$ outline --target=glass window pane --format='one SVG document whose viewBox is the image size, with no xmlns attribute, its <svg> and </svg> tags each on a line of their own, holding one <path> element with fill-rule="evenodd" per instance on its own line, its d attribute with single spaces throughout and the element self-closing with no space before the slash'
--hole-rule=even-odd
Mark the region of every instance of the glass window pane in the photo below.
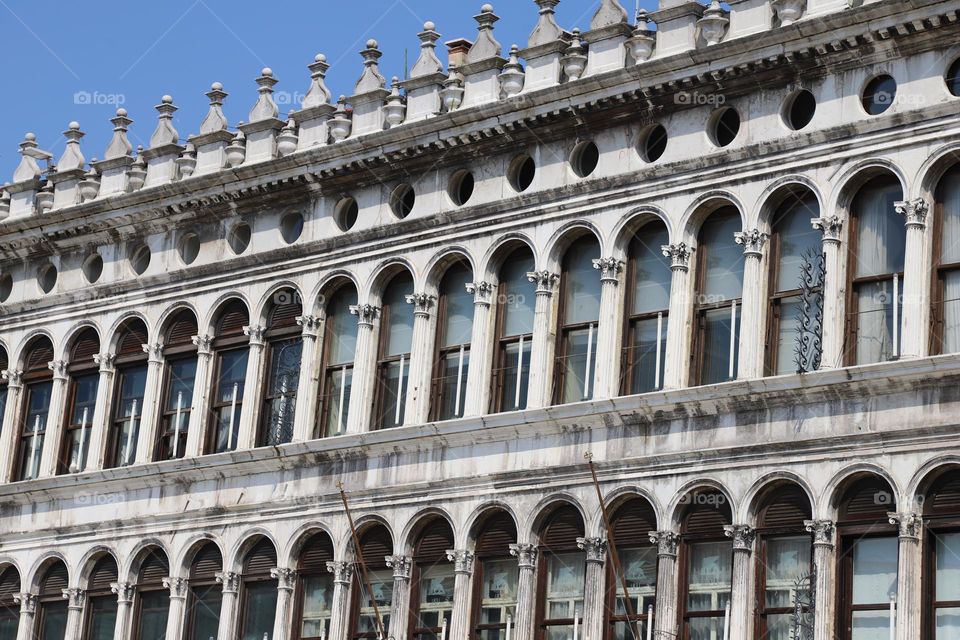
<svg viewBox="0 0 960 640">
<path fill-rule="evenodd" d="M 960 608 L 948 608 L 938 609 L 936 613 L 936 640 L 960 640 Z"/>
<path fill-rule="evenodd" d="M 592 266 L 592 261 L 600 257 L 599 245 L 593 237 L 586 237 L 575 242 L 568 248 L 563 261 L 563 276 L 565 280 L 563 285 L 564 297 L 562 303 L 564 307 L 564 315 L 563 324 L 576 324 L 597 321 L 599 317 L 601 284 L 599 274 Z"/>
<path fill-rule="evenodd" d="M 731 380 L 736 378 L 738 368 L 739 334 L 741 311 L 739 304 L 734 308 L 731 303 L 731 307 L 725 307 L 704 312 L 703 349 L 703 358 L 700 384 L 712 384 Z M 731 371 L 731 352 L 733 356 L 733 366 Z M 731 341 L 732 339 L 734 344 L 731 351 Z"/>
<path fill-rule="evenodd" d="M 740 299 L 742 292 L 744 259 L 743 248 L 735 242 L 734 233 L 741 231 L 741 220 L 736 212 L 718 212 L 709 217 L 702 227 L 699 234 L 699 250 L 705 252 L 705 262 L 700 304 L 712 303 Z"/>
<path fill-rule="evenodd" d="M 953 353 L 960 352 L 960 269 L 944 273 L 943 306 L 943 344 L 942 349 L 943 353 Z"/>
<path fill-rule="evenodd" d="M 443 278 L 441 289 L 441 294 L 445 299 L 446 315 L 441 347 L 447 347 L 471 343 L 474 309 L 474 296 L 466 291 L 466 284 L 472 280 L 472 274 L 465 265 L 458 265 L 450 268 Z"/>
<path fill-rule="evenodd" d="M 406 394 L 409 371 L 409 362 L 404 358 L 399 361 L 390 362 L 381 366 L 381 376 L 377 383 L 381 388 L 377 391 L 382 404 L 378 423 L 380 428 L 392 428 L 403 424 L 405 409 Z"/>
<path fill-rule="evenodd" d="M 0 638 L 16 640 L 18 631 L 19 619 L 19 610 L 12 608 L 0 608 Z M 95 637 L 90 640 L 102 640 Z M 112 635 L 108 640 L 112 640 Z"/>
<path fill-rule="evenodd" d="M 793 595 L 797 581 L 811 573 L 811 539 L 807 536 L 796 537 L 770 538 L 766 540 L 766 582 L 765 586 L 766 606 L 770 608 L 791 607 L 793 603 Z"/>
<path fill-rule="evenodd" d="M 936 539 L 936 601 L 960 601 L 960 533 L 939 534 Z"/>
<path fill-rule="evenodd" d="M 941 263 L 946 264 L 960 262 L 960 171 L 954 169 L 947 173 L 941 181 L 941 187 L 940 200 L 943 212 L 941 238 Z"/>
<path fill-rule="evenodd" d="M 350 306 L 358 304 L 357 291 L 352 287 L 347 287 L 336 293 L 327 310 L 326 331 L 326 336 L 329 341 L 329 345 L 327 349 L 327 366 L 350 363 L 354 362 L 358 329 L 357 319 L 349 311 Z"/>
<path fill-rule="evenodd" d="M 892 279 L 879 282 L 860 284 L 855 289 L 858 307 L 857 326 L 857 364 L 868 364 L 889 360 L 895 357 L 893 339 L 894 315 L 894 300 Z M 899 304 L 898 317 L 902 318 L 902 295 L 897 295 L 897 304 Z"/>
<path fill-rule="evenodd" d="M 139 632 L 137 636 L 138 640 L 165 640 L 169 608 L 169 592 L 165 591 L 156 591 L 138 593 L 140 618 L 138 622 Z"/>
<path fill-rule="evenodd" d="M 689 544 L 688 609 L 692 611 L 716 611 L 723 610 L 729 600 L 731 584 L 732 558 L 732 542 L 704 542 Z"/>
<path fill-rule="evenodd" d="M 902 192 L 899 184 L 895 179 L 870 182 L 858 193 L 852 204 L 852 211 L 857 220 L 857 253 L 855 263 L 856 277 L 874 276 L 903 271 L 905 246 L 905 227 L 903 218 L 896 213 L 894 203 L 902 199 Z"/>
<path fill-rule="evenodd" d="M 812 227 L 811 219 L 820 217 L 819 204 L 815 196 L 807 190 L 801 196 L 789 195 L 784 203 L 775 214 L 772 224 L 779 241 L 780 260 L 776 285 L 776 292 L 789 291 L 801 288 L 801 269 L 810 254 L 819 254 L 822 250 L 822 233 Z"/>
<path fill-rule="evenodd" d="M 268 637 L 272 637 L 276 611 L 277 597 L 277 583 L 272 581 L 246 583 L 243 587 L 244 593 L 243 611 L 244 619 L 242 640 L 262 640 L 265 633 Z"/>
<path fill-rule="evenodd" d="M 68 611 L 66 602 L 46 602 L 40 604 L 41 612 L 41 623 L 38 636 L 40 640 L 64 640 L 66 632 L 66 628 Z"/>
<path fill-rule="evenodd" d="M 503 388 L 502 411 L 520 410 L 526 407 L 529 382 L 529 366 L 531 354 L 531 342 L 529 338 L 521 341 L 508 344 L 504 347 Z"/>
<path fill-rule="evenodd" d="M 782 614 L 780 615 L 771 615 L 766 618 L 766 631 L 765 640 L 794 640 L 793 632 L 794 618 L 793 614 Z M 787 606 L 791 606 L 789 602 Z"/>
<path fill-rule="evenodd" d="M 875 640 L 889 638 L 890 614 L 888 611 L 854 611 L 852 615 L 852 621 L 851 640 Z"/>
<path fill-rule="evenodd" d="M 287 443 L 292 440 L 295 415 L 297 391 L 301 369 L 302 338 L 297 338 L 273 344 L 271 350 L 270 384 L 268 393 L 273 396 L 267 407 L 265 441 L 261 443 L 270 446 Z"/>
<path fill-rule="evenodd" d="M 326 408 L 326 423 L 324 427 L 323 436 L 327 437 L 344 433 L 346 429 L 350 394 L 352 389 L 352 379 L 353 369 L 351 365 L 345 365 L 328 371 L 324 387 L 325 392 L 323 400 Z"/>
<path fill-rule="evenodd" d="M 466 398 L 467 387 L 466 382 L 469 369 L 470 354 L 469 347 L 461 346 L 460 348 L 444 355 L 439 366 L 441 377 L 436 382 L 441 388 L 441 403 L 438 416 L 440 420 L 462 417 Z"/>
<path fill-rule="evenodd" d="M 635 266 L 635 278 L 633 296 L 633 315 L 668 310 L 669 300 L 672 275 L 670 259 L 664 255 L 660 247 L 669 244 L 669 234 L 664 226 L 657 224 L 651 224 L 642 228 L 632 241 L 630 250 Z"/>
<path fill-rule="evenodd" d="M 392 605 L 393 583 L 392 570 L 373 570 L 368 573 L 371 591 L 368 592 L 365 581 L 359 580 L 359 588 L 360 608 L 357 629 L 359 633 L 377 633 L 376 613 L 373 606 L 373 600 L 375 600 L 382 620 L 385 632 L 389 630 L 389 612 Z M 369 597 L 372 591 L 373 598 Z"/>
<path fill-rule="evenodd" d="M 502 285 L 497 303 L 503 307 L 503 337 L 526 335 L 532 333 L 535 307 L 535 285 L 529 281 L 526 274 L 535 270 L 533 258 L 525 253 L 519 255 L 515 254 L 501 267 L 500 278 Z"/>
<path fill-rule="evenodd" d="M 385 291 L 383 304 L 390 309 L 384 320 L 387 324 L 386 331 L 386 342 L 385 355 L 392 356 L 409 353 L 411 349 L 414 318 L 414 305 L 406 302 L 406 295 L 413 295 L 413 283 L 409 275 L 403 274 L 393 279 Z"/>
<path fill-rule="evenodd" d="M 853 565 L 853 604 L 880 604 L 889 603 L 891 596 L 896 596 L 898 563 L 898 540 L 895 536 L 881 538 L 863 538 L 855 541 L 852 549 Z"/>
<path fill-rule="evenodd" d="M 238 401 L 242 401 L 249 353 L 249 348 L 243 348 L 219 353 L 220 360 L 218 392 L 217 403 L 228 403 L 232 401 L 235 392 Z"/>
<path fill-rule="evenodd" d="M 167 411 L 175 411 L 179 403 L 181 410 L 188 409 L 191 405 L 196 374 L 197 358 L 189 358 L 171 361 L 169 365 L 170 370 L 169 377 L 169 388 L 167 406 Z"/>
<path fill-rule="evenodd" d="M 116 597 L 111 595 L 91 598 L 89 602 L 90 610 L 89 635 L 87 640 L 113 640 L 114 636 L 118 605 Z"/>
<path fill-rule="evenodd" d="M 484 610 L 487 622 L 501 622 L 505 621 L 504 609 L 512 609 L 516 603 L 518 575 L 519 570 L 515 560 L 489 560 L 483 562 L 482 606 Z M 490 618 L 495 610 L 497 619 Z"/>
<path fill-rule="evenodd" d="M 331 575 L 305 576 L 302 581 L 303 597 L 303 608 L 301 638 L 319 638 L 327 636 L 329 620 L 331 614 L 334 583 Z"/>
<path fill-rule="evenodd" d="M 588 328 L 568 331 L 566 335 L 566 346 L 567 352 L 561 363 L 564 369 L 563 387 L 561 403 L 582 401 L 591 399 L 593 394 L 593 384 L 596 362 L 596 347 L 597 329 L 596 324 L 591 324 Z"/>
<path fill-rule="evenodd" d="M 95 373 L 91 374 L 78 376 L 73 379 L 74 391 L 74 401 L 70 419 L 72 425 L 80 425 L 83 421 L 84 413 L 87 417 L 86 422 L 89 425 L 92 420 L 94 407 L 96 403 L 99 378 L 99 374 Z"/>
<path fill-rule="evenodd" d="M 585 557 L 583 553 L 566 553 L 549 556 L 547 570 L 547 586 L 544 594 L 548 619 L 567 619 L 582 615 L 585 573 Z"/>
<path fill-rule="evenodd" d="M 653 318 L 633 322 L 631 328 L 633 335 L 633 352 L 631 360 L 633 365 L 631 384 L 631 393 L 636 394 L 656 390 L 662 387 L 666 360 L 665 355 L 666 349 L 667 317 L 664 313 L 663 319 Z M 658 374 L 658 361 L 659 359 L 659 376 Z"/>
<path fill-rule="evenodd" d="M 696 618 L 690 619 L 688 623 L 689 635 L 689 640 L 722 640 L 723 636 L 724 621 L 724 617 L 711 617 L 707 618 Z"/>
<path fill-rule="evenodd" d="M 419 615 L 419 619 L 414 622 L 415 628 L 438 628 L 442 626 L 442 621 L 446 619 L 448 626 L 451 619 L 454 595 L 454 565 L 448 563 L 429 566 L 421 568 Z"/>
<path fill-rule="evenodd" d="M 222 589 L 219 584 L 205 587 L 198 587 L 193 589 L 192 609 L 189 613 L 192 617 L 192 635 L 190 640 L 207 640 L 218 637 L 219 620 L 222 603 Z"/>
</svg>

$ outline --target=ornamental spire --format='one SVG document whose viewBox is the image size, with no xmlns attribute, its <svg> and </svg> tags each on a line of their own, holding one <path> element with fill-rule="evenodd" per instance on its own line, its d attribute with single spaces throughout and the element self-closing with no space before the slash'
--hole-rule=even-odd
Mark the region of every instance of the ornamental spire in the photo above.
<svg viewBox="0 0 960 640">
<path fill-rule="evenodd" d="M 85 159 L 80 149 L 80 141 L 85 134 L 80 130 L 80 126 L 78 122 L 74 121 L 69 124 L 68 129 L 63 134 L 67 140 L 66 146 L 64 151 L 56 165 L 58 172 L 69 171 L 69 170 L 82 169 L 85 163 Z"/>
<path fill-rule="evenodd" d="M 302 110 L 323 105 L 329 104 L 332 94 L 325 84 L 325 76 L 330 67 L 324 54 L 317 54 L 313 63 L 308 66 L 311 72 L 311 85 L 301 105 Z"/>
<path fill-rule="evenodd" d="M 222 105 L 224 100 L 229 94 L 223 91 L 223 85 L 219 82 L 214 82 L 211 86 L 211 90 L 205 94 L 210 101 L 209 111 L 200 125 L 200 135 L 212 133 L 217 131 L 226 130 L 228 127 L 228 121 L 222 110 Z"/>
<path fill-rule="evenodd" d="M 279 115 L 279 109 L 272 97 L 273 91 L 273 87 L 279 82 L 273 76 L 272 70 L 268 67 L 262 69 L 261 74 L 256 80 L 259 96 L 255 104 L 249 114 L 249 122 L 253 123 L 265 120 L 276 119 Z"/>
<path fill-rule="evenodd" d="M 443 66 L 436 54 L 437 41 L 441 38 L 441 34 L 437 32 L 435 23 L 429 21 L 423 24 L 423 31 L 418 34 L 421 44 L 420 54 L 411 71 L 411 78 L 417 78 L 443 72 Z"/>
<path fill-rule="evenodd" d="M 179 108 L 174 105 L 172 96 L 168 95 L 164 95 L 161 99 L 161 104 L 155 107 L 158 113 L 158 122 L 155 130 L 150 139 L 150 148 L 156 148 L 170 144 L 176 144 L 179 140 L 179 135 L 172 122 L 173 115 Z"/>
<path fill-rule="evenodd" d="M 478 24 L 478 33 L 476 41 L 470 49 L 466 57 L 466 65 L 484 60 L 501 57 L 502 45 L 494 38 L 494 25 L 500 18 L 495 14 L 492 4 L 484 4 L 481 8 L 481 13 L 474 17 Z"/>
<path fill-rule="evenodd" d="M 114 127 L 113 136 L 104 154 L 104 160 L 111 160 L 124 157 L 129 156 L 133 149 L 132 145 L 127 138 L 127 131 L 129 126 L 133 121 L 127 117 L 127 111 L 120 107 L 116 112 L 116 116 L 110 120 Z"/>
<path fill-rule="evenodd" d="M 355 86 L 355 95 L 361 95 L 373 91 L 385 89 L 386 84 L 386 79 L 380 72 L 378 65 L 379 60 L 383 54 L 378 48 L 378 42 L 374 39 L 369 39 L 366 44 L 366 49 L 360 52 L 364 62 L 364 69 Z"/>
</svg>

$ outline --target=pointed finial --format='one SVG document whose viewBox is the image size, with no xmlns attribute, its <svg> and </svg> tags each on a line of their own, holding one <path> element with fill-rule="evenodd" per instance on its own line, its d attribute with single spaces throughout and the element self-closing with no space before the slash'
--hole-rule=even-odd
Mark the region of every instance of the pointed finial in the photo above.
<svg viewBox="0 0 960 640">
<path fill-rule="evenodd" d="M 539 16 L 537 25 L 531 33 L 528 40 L 528 46 L 533 47 L 552 43 L 559 39 L 563 35 L 563 31 L 556 22 L 555 15 L 555 9 L 561 0 L 534 0 L 535 4 L 539 6 Z"/>
<path fill-rule="evenodd" d="M 436 25 L 432 21 L 424 22 L 423 31 L 418 34 L 421 44 L 420 54 L 411 71 L 410 78 L 417 78 L 443 72 L 443 66 L 436 54 L 437 41 L 441 38 L 441 34 L 436 31 Z"/>
<path fill-rule="evenodd" d="M 178 133 L 172 123 L 173 115 L 178 109 L 170 95 L 164 95 L 161 99 L 161 104 L 155 107 L 159 115 L 157 127 L 151 137 L 150 142 L 150 148 L 157 148 L 169 144 L 177 144 L 179 137 Z"/>
<path fill-rule="evenodd" d="M 362 74 L 355 86 L 355 95 L 361 95 L 373 91 L 385 89 L 386 84 L 386 80 L 379 71 L 378 62 L 383 54 L 378 47 L 378 42 L 374 39 L 369 39 L 366 44 L 366 49 L 360 52 L 364 62 L 364 69 Z"/>
<path fill-rule="evenodd" d="M 223 91 L 223 85 L 219 82 L 214 82 L 211 86 L 210 91 L 205 94 L 209 100 L 210 104 L 208 112 L 200 126 L 200 135 L 212 133 L 217 131 L 226 130 L 228 127 L 228 122 L 223 112 L 222 107 L 223 102 L 229 94 Z"/>
<path fill-rule="evenodd" d="M 30 131 L 25 136 L 23 141 L 19 145 L 19 152 L 22 157 L 20 162 L 14 173 L 13 178 L 14 182 L 20 182 L 28 180 L 38 179 L 43 172 L 37 161 L 39 159 L 45 159 L 49 163 L 53 156 L 48 152 L 40 150 L 36 142 L 36 135 Z"/>
<path fill-rule="evenodd" d="M 256 80 L 259 96 L 257 101 L 249 114 L 249 118 L 250 122 L 255 122 L 277 118 L 279 114 L 279 109 L 272 97 L 273 91 L 273 87 L 279 82 L 273 76 L 272 70 L 268 67 L 262 69 L 261 74 Z"/>
<path fill-rule="evenodd" d="M 114 127 L 114 131 L 113 136 L 104 154 L 104 160 L 110 160 L 130 155 L 133 148 L 127 137 L 127 130 L 129 126 L 133 121 L 127 117 L 127 111 L 122 108 L 116 110 L 116 116 L 110 120 Z"/>
<path fill-rule="evenodd" d="M 402 123 L 405 117 L 406 107 L 403 96 L 400 93 L 399 77 L 393 75 L 392 80 L 392 89 L 390 95 L 387 97 L 385 107 L 385 119 L 390 126 L 396 126 Z"/>
<path fill-rule="evenodd" d="M 614 25 L 628 22 L 628 14 L 618 0 L 601 0 L 600 5 L 591 20 L 591 29 L 594 30 Z"/>
<path fill-rule="evenodd" d="M 324 54 L 317 54 L 313 63 L 308 66 L 311 72 L 311 84 L 301 106 L 304 109 L 315 107 L 328 104 L 332 94 L 325 84 L 325 76 L 330 67 Z"/>
<path fill-rule="evenodd" d="M 85 159 L 80 149 L 80 141 L 85 135 L 81 130 L 78 122 L 74 121 L 69 123 L 68 130 L 63 134 L 67 140 L 66 147 L 57 164 L 58 171 L 67 171 L 71 170 L 82 169 L 85 163 Z"/>
<path fill-rule="evenodd" d="M 492 4 L 484 4 L 481 8 L 481 13 L 473 18 L 478 22 L 478 34 L 475 42 L 468 52 L 466 59 L 466 64 L 499 57 L 503 48 L 493 35 L 494 25 L 500 18 L 494 13 Z"/>
</svg>

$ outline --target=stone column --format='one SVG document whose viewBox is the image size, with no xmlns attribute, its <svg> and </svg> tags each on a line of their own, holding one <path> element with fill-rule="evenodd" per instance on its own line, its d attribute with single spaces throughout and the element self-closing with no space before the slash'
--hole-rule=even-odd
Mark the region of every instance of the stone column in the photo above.
<svg viewBox="0 0 960 640">
<path fill-rule="evenodd" d="M 163 345 L 159 343 L 142 345 L 144 352 L 148 354 L 148 368 L 145 386 L 145 391 L 140 421 L 139 433 L 137 437 L 135 463 L 143 464 L 153 460 L 159 425 L 159 418 L 164 366 Z"/>
<path fill-rule="evenodd" d="M 222 600 L 218 632 L 218 640 L 235 640 L 238 602 L 238 593 L 240 581 L 240 575 L 234 572 L 224 571 L 216 574 L 216 581 L 222 584 Z"/>
<path fill-rule="evenodd" d="M 606 580 L 604 571 L 607 545 L 606 540 L 598 537 L 577 538 L 577 546 L 586 552 L 584 595 L 583 638 L 604 638 L 605 614 L 605 600 Z"/>
<path fill-rule="evenodd" d="M 483 415 L 488 412 L 490 401 L 492 373 L 495 346 L 493 342 L 494 338 L 494 328 L 492 320 L 492 295 L 495 287 L 490 283 L 485 281 L 466 284 L 466 290 L 474 295 L 474 312 L 470 351 L 470 360 L 467 377 L 467 390 L 463 415 L 466 417 Z"/>
<path fill-rule="evenodd" d="M 906 229 L 904 272 L 903 281 L 901 285 L 902 305 L 900 344 L 900 357 L 906 358 L 926 356 L 929 344 L 930 312 L 931 263 L 927 243 L 927 219 L 930 206 L 921 197 L 914 200 L 895 202 L 895 211 L 904 217 Z"/>
<path fill-rule="evenodd" d="M 471 606 L 472 602 L 471 593 L 474 557 L 473 551 L 465 550 L 446 550 L 448 560 L 455 563 L 455 584 L 453 609 L 448 632 L 449 640 L 467 640 L 470 636 L 470 626 L 472 617 Z"/>
<path fill-rule="evenodd" d="M 515 631 L 511 637 L 515 640 L 531 640 L 534 636 L 534 614 L 536 606 L 536 576 L 535 572 L 537 557 L 537 545 L 527 543 L 511 544 L 509 548 L 510 554 L 518 559 L 519 575 L 518 580 Z"/>
<path fill-rule="evenodd" d="M 843 348 L 845 337 L 845 286 L 844 282 L 845 270 L 840 250 L 842 227 L 842 221 L 837 215 L 824 218 L 816 218 L 811 220 L 813 228 L 821 230 L 823 235 L 822 242 L 824 257 L 823 318 L 821 369 L 842 367 L 844 363 Z"/>
<path fill-rule="evenodd" d="M 111 583 L 111 591 L 117 595 L 118 605 L 114 634 L 114 640 L 128 640 L 132 632 L 131 627 L 132 608 L 135 591 L 134 585 L 127 583 Z"/>
<path fill-rule="evenodd" d="M 319 357 L 320 335 L 323 325 L 323 320 L 312 315 L 304 315 L 297 318 L 297 322 L 302 328 L 302 340 L 301 373 L 298 385 L 293 437 L 294 442 L 311 440 L 317 438 L 316 429 L 317 404 L 319 396 L 319 379 L 321 375 Z"/>
<path fill-rule="evenodd" d="M 90 428 L 90 439 L 85 469 L 90 470 L 99 470 L 103 468 L 106 457 L 106 448 L 109 441 L 110 413 L 114 391 L 115 361 L 115 354 L 106 353 L 93 356 L 99 367 L 99 376 L 96 400 Z"/>
<path fill-rule="evenodd" d="M 188 592 L 188 582 L 185 578 L 169 577 L 162 579 L 163 585 L 170 590 L 168 617 L 165 640 L 182 640 L 184 630 L 186 609 L 186 600 Z"/>
<path fill-rule="evenodd" d="M 730 616 L 730 640 L 747 640 L 751 637 L 752 625 L 752 604 L 754 600 L 752 586 L 752 556 L 756 532 L 750 525 L 729 525 L 724 527 L 725 535 L 733 540 L 733 553 Z"/>
<path fill-rule="evenodd" d="M 292 615 L 292 599 L 297 577 L 296 571 L 288 568 L 271 568 L 270 576 L 278 581 L 278 594 L 272 640 L 286 640 L 291 637 Z"/>
<path fill-rule="evenodd" d="M 765 336 L 763 335 L 765 314 L 764 309 L 766 272 L 763 268 L 764 256 L 764 248 L 769 235 L 756 229 L 735 233 L 735 242 L 743 246 L 745 258 L 741 302 L 739 311 L 740 323 L 737 379 L 750 379 L 762 377 L 764 372 L 764 352 Z"/>
<path fill-rule="evenodd" d="M 665 361 L 663 389 L 676 389 L 688 386 L 691 336 L 692 308 L 690 299 L 689 262 L 694 249 L 683 243 L 662 246 L 663 255 L 671 259 L 671 290 L 667 328 L 667 337 L 664 357 Z"/>
<path fill-rule="evenodd" d="M 353 575 L 353 564 L 345 561 L 331 561 L 326 564 L 327 570 L 334 575 L 334 584 L 331 608 L 331 616 L 328 640 L 347 640 L 350 624 L 348 617 L 350 612 L 350 593 Z"/>
<path fill-rule="evenodd" d="M 357 317 L 358 330 L 355 354 L 355 362 L 349 404 L 347 427 L 347 433 L 358 433 L 369 430 L 372 417 L 372 402 L 376 372 L 377 343 L 375 335 L 375 330 L 380 313 L 380 308 L 367 304 L 350 306 L 350 312 Z"/>
<path fill-rule="evenodd" d="M 888 513 L 890 523 L 898 526 L 899 546 L 896 616 L 896 640 L 912 640 L 921 637 L 922 584 L 921 579 L 922 556 L 921 549 L 922 517 L 915 513 Z"/>
<path fill-rule="evenodd" d="M 527 399 L 527 408 L 534 409 L 548 406 L 551 402 L 555 344 L 556 337 L 553 319 L 553 296 L 560 278 L 557 274 L 545 270 L 527 273 L 528 280 L 536 285 L 535 299 L 535 311 L 530 360 L 529 385 Z"/>
<path fill-rule="evenodd" d="M 197 367 L 194 386 L 192 403 L 188 426 L 184 457 L 189 458 L 202 456 L 206 445 L 206 428 L 210 419 L 208 415 L 212 390 L 212 369 L 211 364 L 213 353 L 211 346 L 214 337 L 207 335 L 192 336 L 192 340 L 197 349 Z"/>
<path fill-rule="evenodd" d="M 391 616 L 389 627 L 386 631 L 391 640 L 406 640 L 410 607 L 410 586 L 412 562 L 412 558 L 408 556 L 395 555 L 385 557 L 387 566 L 393 568 L 393 586 Z"/>
<path fill-rule="evenodd" d="M 677 637 L 679 624 L 677 610 L 677 558 L 680 535 L 671 530 L 649 532 L 649 540 L 658 547 L 658 565 L 656 601 L 654 616 L 654 629 L 657 640 Z"/>
<path fill-rule="evenodd" d="M 60 448 L 63 441 L 65 407 L 67 399 L 66 389 L 69 378 L 67 371 L 67 362 L 60 360 L 49 362 L 48 367 L 53 373 L 53 383 L 50 402 L 46 421 L 44 442 L 42 447 L 39 473 L 39 477 L 52 477 L 56 475 L 59 464 Z"/>
<path fill-rule="evenodd" d="M 20 615 L 17 636 L 17 640 L 34 640 L 34 626 L 38 602 L 38 595 L 26 592 L 14 594 L 13 598 L 15 603 L 20 605 Z"/>
<path fill-rule="evenodd" d="M 20 405 L 23 385 L 22 380 L 22 371 L 4 370 L 1 375 L 7 382 L 7 399 L 0 427 L 0 483 L 10 482 L 15 472 L 13 468 L 15 444 L 17 439 L 17 418 L 20 414 Z"/>
<path fill-rule="evenodd" d="M 414 320 L 405 411 L 403 424 L 422 424 L 427 422 L 429 416 L 436 335 L 435 316 L 431 311 L 435 305 L 436 297 L 423 293 L 405 296 L 407 303 L 414 305 Z"/>
<path fill-rule="evenodd" d="M 249 353 L 244 385 L 243 404 L 241 408 L 241 415 L 238 427 L 237 450 L 251 449 L 256 446 L 258 417 L 260 412 L 260 402 L 263 376 L 265 343 L 264 339 L 265 327 L 252 325 L 243 328 L 244 333 L 249 337 Z"/>
<path fill-rule="evenodd" d="M 68 612 L 66 628 L 64 640 L 81 640 L 83 631 L 83 613 L 86 596 L 86 591 L 81 589 L 62 589 L 63 596 L 68 602 Z"/>
<path fill-rule="evenodd" d="M 613 398 L 619 395 L 622 357 L 621 351 L 623 332 L 623 313 L 620 280 L 624 265 L 622 261 L 613 257 L 593 260 L 593 267 L 600 271 L 601 285 L 600 312 L 596 338 L 596 360 L 593 399 Z"/>
<path fill-rule="evenodd" d="M 813 534 L 813 549 L 815 574 L 814 631 L 813 640 L 833 640 L 834 585 L 836 584 L 836 567 L 834 549 L 834 541 L 835 525 L 833 521 L 827 520 L 811 520 L 803 522 L 807 531 Z"/>
</svg>

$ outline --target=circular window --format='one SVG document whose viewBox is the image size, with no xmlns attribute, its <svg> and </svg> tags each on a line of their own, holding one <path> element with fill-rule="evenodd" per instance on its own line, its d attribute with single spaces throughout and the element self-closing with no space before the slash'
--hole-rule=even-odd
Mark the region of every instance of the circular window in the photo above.
<svg viewBox="0 0 960 640">
<path fill-rule="evenodd" d="M 861 99 L 863 108 L 868 115 L 880 115 L 889 109 L 896 97 L 897 91 L 897 85 L 895 80 L 889 75 L 881 75 L 871 80 L 866 86 Z"/>
<path fill-rule="evenodd" d="M 572 152 L 570 161 L 572 169 L 577 176 L 581 178 L 587 177 L 593 173 L 597 166 L 599 161 L 599 150 L 595 143 L 591 141 L 578 143 Z"/>
<path fill-rule="evenodd" d="M 640 148 L 640 152 L 642 159 L 646 162 L 651 163 L 657 161 L 664 153 L 666 149 L 668 137 L 666 129 L 661 124 L 656 124 L 647 128 L 641 137 Z"/>
<path fill-rule="evenodd" d="M 39 268 L 37 277 L 39 286 L 44 293 L 50 293 L 54 288 L 56 284 L 58 275 L 57 269 L 54 265 L 47 263 Z"/>
<path fill-rule="evenodd" d="M 96 252 L 94 252 L 85 259 L 82 266 L 82 271 L 87 281 L 92 284 L 98 281 L 102 274 L 103 268 L 103 260 L 100 254 Z"/>
<path fill-rule="evenodd" d="M 785 122 L 789 128 L 796 131 L 804 128 L 809 125 L 815 114 L 817 107 L 816 99 L 810 91 L 806 90 L 799 90 L 790 95 L 786 101 L 783 115 Z"/>
<path fill-rule="evenodd" d="M 508 177 L 510 185 L 518 192 L 522 192 L 528 189 L 531 185 L 534 179 L 536 172 L 536 165 L 533 159 L 529 156 L 524 154 L 514 159 L 511 163 L 508 172 Z"/>
<path fill-rule="evenodd" d="M 10 274 L 3 274 L 0 278 L 0 303 L 5 302 L 8 300 L 12 292 L 13 282 L 12 278 Z"/>
<path fill-rule="evenodd" d="M 412 187 L 408 184 L 402 184 L 394 189 L 390 199 L 390 205 L 393 212 L 397 217 L 403 219 L 412 212 L 416 200 L 416 196 Z"/>
<path fill-rule="evenodd" d="M 283 216 L 280 223 L 280 229 L 283 240 L 288 244 L 292 244 L 301 237 L 304 226 L 304 217 L 299 213 L 290 213 Z"/>
<path fill-rule="evenodd" d="M 475 183 L 473 175 L 469 171 L 461 170 L 454 174 L 450 180 L 448 192 L 451 199 L 457 206 L 463 206 L 469 201 L 473 194 Z"/>
<path fill-rule="evenodd" d="M 200 240 L 198 235 L 192 232 L 188 232 L 183 235 L 179 243 L 178 252 L 183 263 L 188 265 L 194 262 L 198 256 L 200 248 Z"/>
<path fill-rule="evenodd" d="M 233 227 L 229 232 L 227 238 L 228 244 L 233 252 L 238 255 L 242 254 L 249 246 L 251 239 L 251 228 L 247 223 L 241 222 Z"/>
<path fill-rule="evenodd" d="M 723 107 L 714 112 L 710 119 L 709 134 L 712 142 L 719 147 L 725 147 L 731 144 L 736 138 L 739 132 L 741 123 L 739 114 L 736 110 L 730 107 Z"/>
<path fill-rule="evenodd" d="M 358 219 L 359 211 L 358 205 L 355 199 L 351 197 L 345 197 L 338 202 L 335 212 L 335 220 L 339 228 L 343 231 L 347 231 L 355 225 Z"/>
<path fill-rule="evenodd" d="M 151 253 L 149 248 L 145 244 L 141 244 L 132 250 L 130 256 L 130 266 L 137 275 L 141 275 L 146 271 L 149 266 L 151 258 Z"/>
<path fill-rule="evenodd" d="M 960 97 L 960 59 L 957 59 L 950 67 L 946 76 L 946 82 L 948 89 L 952 95 Z"/>
</svg>

